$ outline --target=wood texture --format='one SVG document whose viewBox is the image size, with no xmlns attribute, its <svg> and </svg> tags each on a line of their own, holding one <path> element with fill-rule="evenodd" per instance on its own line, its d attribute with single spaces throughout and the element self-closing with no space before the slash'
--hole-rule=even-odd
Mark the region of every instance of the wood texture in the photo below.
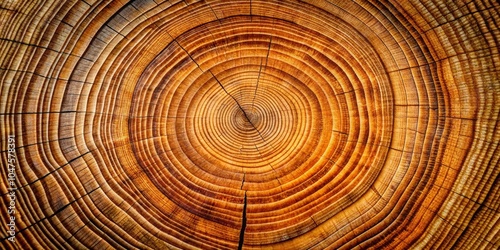
<svg viewBox="0 0 500 250">
<path fill-rule="evenodd" d="M 1 200 L 8 204 L 7 175 L 7 134 L 16 136 L 17 168 L 17 233 L 13 244 L 4 229 L 1 233 L 1 248 L 76 249 L 170 249 L 500 249 L 499 137 L 500 65 L 499 1 L 350 1 L 206 0 L 165 1 L 151 0 L 119 1 L 24 1 L 8 0 L 0 2 L 0 112 L 2 141 Z M 2 225 L 8 224 L 6 209 L 2 209 Z"/>
</svg>

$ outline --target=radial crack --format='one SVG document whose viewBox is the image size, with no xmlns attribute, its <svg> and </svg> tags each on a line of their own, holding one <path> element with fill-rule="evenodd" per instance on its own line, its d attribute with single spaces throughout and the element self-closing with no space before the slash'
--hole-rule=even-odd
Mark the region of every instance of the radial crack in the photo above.
<svg viewBox="0 0 500 250">
<path fill-rule="evenodd" d="M 257 94 L 260 78 L 263 64 L 262 65 L 262 60 L 261 58 L 261 62 L 260 64 L 258 76 L 256 81 L 256 85 L 253 98 L 251 107 L 253 111 L 255 99 Z"/>
<path fill-rule="evenodd" d="M 247 220 L 246 216 L 247 202 L 247 194 L 245 190 L 244 203 L 242 218 L 242 225 L 240 233 L 239 241 L 238 250 L 241 250 L 243 246 L 244 238 L 244 234 L 246 227 Z"/>
<path fill-rule="evenodd" d="M 262 62 L 262 58 L 261 61 L 258 76 L 257 78 L 255 90 L 253 98 L 251 107 L 253 111 L 255 99 L 256 97 L 259 84 L 260 79 L 263 66 Z M 272 37 L 271 35 L 269 42 L 266 58 L 265 66 L 267 67 L 269 56 L 270 51 L 272 42 Z"/>
<path fill-rule="evenodd" d="M 237 99 L 232 96 L 224 87 L 222 84 L 211 71 L 212 70 L 208 70 L 212 76 L 217 82 L 227 95 L 231 97 L 235 102 L 238 107 L 242 112 L 245 118 L 252 126 L 255 131 L 257 131 L 257 132 L 264 142 L 266 142 L 264 138 L 260 132 L 255 125 L 248 116 L 247 113 L 240 104 L 237 100 Z"/>
<path fill-rule="evenodd" d="M 240 188 L 242 191 L 243 187 L 245 181 L 246 173 L 244 173 L 242 180 L 241 186 Z"/>
<path fill-rule="evenodd" d="M 202 68 L 200 66 L 188 51 L 175 39 L 174 38 L 175 43 L 185 52 L 188 56 L 197 66 L 202 72 L 204 72 Z"/>
<path fill-rule="evenodd" d="M 20 228 L 18 232 L 16 233 L 20 234 L 26 230 L 27 230 L 35 226 L 43 221 L 48 220 L 55 216 L 64 210 L 69 207 L 73 204 L 78 202 L 78 201 L 91 194 L 95 191 L 101 188 L 101 186 L 99 186 L 97 187 L 85 194 L 71 201 L 65 205 L 61 207 L 55 211 L 51 214 L 43 218 L 33 222 L 33 223 L 23 228 Z M 7 239 L 7 236 L 6 238 L 2 238 L 0 241 L 3 241 Z"/>
</svg>

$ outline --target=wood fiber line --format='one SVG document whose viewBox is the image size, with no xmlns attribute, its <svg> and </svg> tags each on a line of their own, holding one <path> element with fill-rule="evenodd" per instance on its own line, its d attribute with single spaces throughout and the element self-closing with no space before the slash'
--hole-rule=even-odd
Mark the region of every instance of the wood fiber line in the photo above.
<svg viewBox="0 0 500 250">
<path fill-rule="evenodd" d="M 1 179 L 2 213 L 1 249 L 82 249 L 86 248 L 157 249 L 500 249 L 499 134 L 500 65 L 499 46 L 500 5 L 495 1 L 449 1 L 445 0 L 369 1 L 194 0 L 176 1 L 140 0 L 127 1 L 35 1 L 9 0 L 0 2 L 0 83 Z M 15 190 L 9 180 L 9 135 L 15 135 Z M 12 219 L 7 209 L 14 191 L 15 197 L 15 238 L 9 234 L 7 225 Z"/>
</svg>

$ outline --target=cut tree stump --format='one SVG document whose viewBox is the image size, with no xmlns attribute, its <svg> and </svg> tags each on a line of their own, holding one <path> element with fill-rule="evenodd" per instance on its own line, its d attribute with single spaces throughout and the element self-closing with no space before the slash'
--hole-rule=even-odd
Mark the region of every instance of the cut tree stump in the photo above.
<svg viewBox="0 0 500 250">
<path fill-rule="evenodd" d="M 370 1 L 192 0 L 178 1 L 146 0 L 124 1 L 31 1 L 5 0 L 0 3 L 0 99 L 2 227 L 0 244 L 2 249 L 171 249 L 500 249 L 500 135 L 499 131 L 500 99 L 500 5 L 498 1 Z"/>
</svg>

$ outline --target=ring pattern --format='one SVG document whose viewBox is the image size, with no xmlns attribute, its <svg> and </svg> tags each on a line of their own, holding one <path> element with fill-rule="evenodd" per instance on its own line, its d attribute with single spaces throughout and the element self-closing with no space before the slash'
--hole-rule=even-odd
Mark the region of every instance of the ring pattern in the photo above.
<svg viewBox="0 0 500 250">
<path fill-rule="evenodd" d="M 467 3 L 448 1 L 231 1 L 53 1 L 26 4 L 12 0 L 2 4 L 1 41 L 1 104 L 2 134 L 16 134 L 19 159 L 18 178 L 19 230 L 14 244 L 3 235 L 2 245 L 18 247 L 32 244 L 38 248 L 99 248 L 306 249 L 378 249 L 499 247 L 498 142 L 498 123 L 500 88 L 498 81 L 498 2 L 478 1 Z M 7 200 L 7 189 L 2 185 L 2 196 Z"/>
</svg>

